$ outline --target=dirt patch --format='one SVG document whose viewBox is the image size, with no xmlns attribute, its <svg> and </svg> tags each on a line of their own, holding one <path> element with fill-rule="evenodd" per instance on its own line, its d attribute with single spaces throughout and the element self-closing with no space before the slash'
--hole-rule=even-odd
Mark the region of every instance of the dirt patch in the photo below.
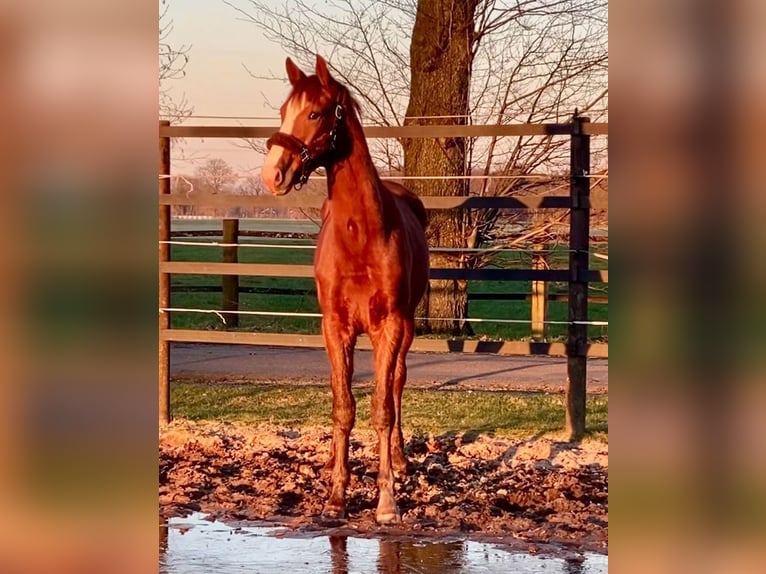
<svg viewBox="0 0 766 574">
<path fill-rule="evenodd" d="M 499 536 L 518 541 L 572 545 L 582 549 L 605 551 L 608 543 L 608 446 L 601 442 L 587 442 L 576 445 L 544 439 L 524 441 L 505 440 L 474 434 L 406 437 L 406 452 L 412 464 L 411 471 L 397 483 L 397 498 L 403 521 L 394 528 L 399 533 L 444 535 L 458 533 L 481 536 Z M 165 517 L 186 515 L 198 510 L 218 519 L 233 521 L 268 521 L 300 530 L 319 531 L 341 527 L 368 534 L 382 531 L 374 521 L 376 501 L 376 470 L 375 433 L 355 429 L 350 452 L 351 480 L 348 491 L 348 521 L 328 523 L 319 518 L 328 493 L 328 477 L 322 473 L 330 442 L 329 428 L 315 427 L 295 429 L 271 426 L 249 426 L 241 424 L 176 421 L 160 433 L 159 480 L 160 514 Z"/>
</svg>

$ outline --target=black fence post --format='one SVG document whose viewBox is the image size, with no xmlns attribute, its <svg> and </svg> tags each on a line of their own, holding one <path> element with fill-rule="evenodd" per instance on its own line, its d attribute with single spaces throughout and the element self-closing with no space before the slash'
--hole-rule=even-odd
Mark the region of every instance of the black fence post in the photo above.
<svg viewBox="0 0 766 574">
<path fill-rule="evenodd" d="M 227 323 L 227 327 L 233 327 L 235 328 L 239 326 L 239 315 L 235 312 L 239 310 L 239 275 L 222 275 L 222 309 L 225 311 L 233 311 L 236 313 L 223 313 Z M 238 263 L 238 248 L 236 245 L 239 241 L 239 219 L 223 219 L 223 243 L 225 244 L 222 255 L 224 263 Z"/>
<path fill-rule="evenodd" d="M 567 363 L 568 381 L 566 393 L 566 429 L 570 441 L 581 440 L 585 432 L 588 330 L 586 323 L 588 316 L 588 291 L 590 192 L 590 135 L 583 133 L 583 128 L 590 120 L 575 113 L 571 138 L 570 189 L 571 204 L 570 221 L 570 255 L 569 259 L 570 275 L 569 285 Z"/>
</svg>

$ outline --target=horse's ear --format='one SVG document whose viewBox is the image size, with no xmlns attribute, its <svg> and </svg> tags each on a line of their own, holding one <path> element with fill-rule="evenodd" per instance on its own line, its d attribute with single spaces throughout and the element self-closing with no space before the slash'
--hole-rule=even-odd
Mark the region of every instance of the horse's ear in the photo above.
<svg viewBox="0 0 766 574">
<path fill-rule="evenodd" d="M 286 69 L 290 83 L 294 86 L 302 79 L 306 76 L 304 73 L 288 56 L 286 59 Z"/>
<path fill-rule="evenodd" d="M 332 80 L 328 67 L 327 63 L 322 56 L 316 54 L 316 74 L 324 87 L 329 88 L 331 84 Z"/>
</svg>

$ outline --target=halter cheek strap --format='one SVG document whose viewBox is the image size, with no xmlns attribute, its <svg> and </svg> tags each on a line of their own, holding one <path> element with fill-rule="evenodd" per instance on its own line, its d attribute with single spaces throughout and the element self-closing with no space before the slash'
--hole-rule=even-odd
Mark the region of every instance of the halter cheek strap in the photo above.
<svg viewBox="0 0 766 574">
<path fill-rule="evenodd" d="M 274 145 L 278 145 L 298 155 L 301 163 L 300 173 L 294 187 L 298 189 L 306 183 L 311 173 L 322 164 L 322 159 L 336 150 L 338 130 L 344 115 L 342 106 L 337 104 L 334 113 L 334 122 L 331 130 L 321 135 L 308 145 L 293 135 L 278 131 L 269 138 L 266 143 L 268 150 Z"/>
</svg>

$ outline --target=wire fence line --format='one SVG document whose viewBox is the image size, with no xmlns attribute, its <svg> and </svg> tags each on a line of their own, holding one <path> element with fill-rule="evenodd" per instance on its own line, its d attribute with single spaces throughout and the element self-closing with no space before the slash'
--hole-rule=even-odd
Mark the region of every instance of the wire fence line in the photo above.
<svg viewBox="0 0 766 574">
<path fill-rule="evenodd" d="M 206 115 L 190 114 L 185 118 L 192 119 L 205 119 L 228 120 L 263 120 L 279 122 L 282 119 L 278 116 L 244 116 L 222 115 Z M 449 115 L 433 115 L 411 116 L 406 115 L 401 118 L 405 120 L 426 119 L 455 119 L 470 118 L 471 114 L 453 114 Z"/>
<path fill-rule="evenodd" d="M 218 315 L 226 324 L 225 315 L 242 315 L 301 318 L 322 318 L 323 314 L 312 312 L 294 312 L 239 310 L 223 310 L 176 307 L 161 307 L 158 311 L 166 313 L 176 312 L 210 314 Z M 532 324 L 532 319 L 515 319 L 456 317 L 416 317 L 415 319 L 421 321 L 433 321 L 483 323 L 520 324 Z M 543 324 L 558 325 L 577 325 L 600 326 L 608 326 L 608 321 L 566 321 L 544 320 Z"/>
<path fill-rule="evenodd" d="M 281 122 L 281 117 L 277 115 L 263 115 L 259 116 L 243 115 L 216 115 L 194 114 L 188 114 L 184 119 L 200 119 L 223 120 L 238 121 L 243 120 L 270 121 Z M 475 117 L 471 114 L 447 114 L 443 115 L 405 115 L 398 119 L 405 120 L 448 119 L 471 119 Z M 599 114 L 608 111 L 608 108 L 592 108 L 586 111 L 590 114 Z"/>
<path fill-rule="evenodd" d="M 420 175 L 416 176 L 394 175 L 383 175 L 379 176 L 381 180 L 462 180 L 523 180 L 559 182 L 569 182 L 570 175 L 555 175 L 533 174 L 523 175 L 517 174 L 513 175 L 493 174 L 473 174 L 471 175 Z M 159 174 L 159 179 L 188 179 L 205 178 L 201 176 L 188 174 Z M 221 175 L 219 179 L 233 180 L 257 177 L 258 173 L 236 173 L 238 174 Z M 586 174 L 578 176 L 596 181 L 608 179 L 608 174 Z M 325 174 L 310 175 L 309 180 L 323 180 L 327 178 Z"/>
</svg>

